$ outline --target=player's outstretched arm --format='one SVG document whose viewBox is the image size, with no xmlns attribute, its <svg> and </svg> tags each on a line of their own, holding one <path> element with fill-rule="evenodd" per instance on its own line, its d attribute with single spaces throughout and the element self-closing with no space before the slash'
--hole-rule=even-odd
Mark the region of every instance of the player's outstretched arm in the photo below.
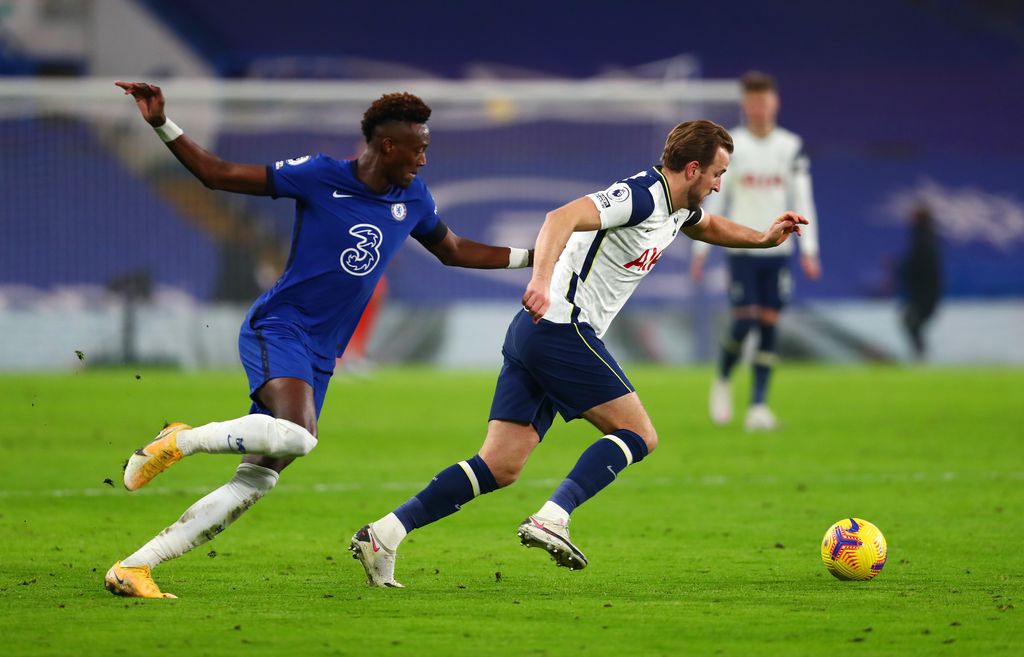
<svg viewBox="0 0 1024 657">
<path fill-rule="evenodd" d="M 449 228 L 446 232 L 444 238 L 435 244 L 426 247 L 445 265 L 478 269 L 519 268 L 531 266 L 533 261 L 533 250 L 492 246 L 458 236 Z"/>
<path fill-rule="evenodd" d="M 177 159 L 208 188 L 255 195 L 269 195 L 266 168 L 262 165 L 227 162 L 205 150 L 186 136 L 177 125 L 167 119 L 164 109 L 165 101 L 160 87 L 143 82 L 126 82 L 118 80 L 115 84 L 133 97 L 143 117 L 157 132 Z"/>
<path fill-rule="evenodd" d="M 601 228 L 601 221 L 599 212 L 593 201 L 586 197 L 581 197 L 547 214 L 536 241 L 534 253 L 533 275 L 522 298 L 523 307 L 531 314 L 535 322 L 539 322 L 550 306 L 550 284 L 555 263 L 560 256 L 573 232 L 582 231 L 597 230 Z"/>
<path fill-rule="evenodd" d="M 801 231 L 800 226 L 808 224 L 807 218 L 793 212 L 780 214 L 764 233 L 739 224 L 718 215 L 709 215 L 706 220 L 682 229 L 690 238 L 721 246 L 739 248 L 769 248 L 784 243 L 792 233 L 800 235 Z"/>
</svg>

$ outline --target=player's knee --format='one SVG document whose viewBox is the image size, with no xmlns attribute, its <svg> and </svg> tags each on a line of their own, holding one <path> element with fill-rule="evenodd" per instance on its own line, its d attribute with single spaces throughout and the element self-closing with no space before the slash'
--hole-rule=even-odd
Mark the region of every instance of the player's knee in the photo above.
<svg viewBox="0 0 1024 657">
<path fill-rule="evenodd" d="M 255 492 L 255 500 L 267 493 L 277 484 L 279 477 L 279 472 L 274 469 L 255 463 L 244 462 L 238 466 L 236 473 L 232 481 L 248 488 Z"/>
<path fill-rule="evenodd" d="M 274 425 L 271 429 L 271 449 L 265 455 L 280 457 L 297 457 L 307 455 L 317 444 L 317 440 L 309 429 L 293 422 L 279 418 L 273 418 Z"/>
<path fill-rule="evenodd" d="M 504 463 L 490 468 L 498 488 L 503 488 L 509 486 L 517 481 L 523 467 L 508 463 Z"/>
<path fill-rule="evenodd" d="M 638 434 L 643 440 L 647 448 L 648 454 L 652 453 L 656 448 L 658 444 L 658 438 L 657 433 L 652 424 L 649 423 L 645 431 Z"/>
<path fill-rule="evenodd" d="M 494 480 L 498 488 L 503 488 L 512 484 L 518 479 L 524 464 L 513 459 L 511 460 L 503 458 L 495 454 L 489 454 L 486 456 L 481 452 L 481 457 Z"/>
<path fill-rule="evenodd" d="M 658 444 L 658 438 L 656 430 L 650 420 L 645 418 L 644 420 L 634 423 L 633 426 L 625 427 L 631 431 L 643 441 L 648 454 L 654 451 Z"/>
<path fill-rule="evenodd" d="M 295 460 L 295 457 L 278 457 L 250 454 L 243 457 L 243 463 L 251 464 L 271 470 L 280 474 L 283 470 Z"/>
<path fill-rule="evenodd" d="M 759 306 L 741 306 L 733 308 L 732 313 L 732 318 L 735 320 L 757 320 L 759 316 Z"/>
</svg>

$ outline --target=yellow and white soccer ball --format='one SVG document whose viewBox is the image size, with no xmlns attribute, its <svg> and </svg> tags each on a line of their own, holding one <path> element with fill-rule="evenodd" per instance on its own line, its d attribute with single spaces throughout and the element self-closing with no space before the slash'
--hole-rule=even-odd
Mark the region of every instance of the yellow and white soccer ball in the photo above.
<svg viewBox="0 0 1024 657">
<path fill-rule="evenodd" d="M 869 580 L 877 576 L 886 563 L 887 553 L 887 543 L 881 531 L 873 523 L 853 517 L 838 521 L 829 528 L 823 539 L 821 549 L 821 558 L 826 568 L 832 575 L 841 580 Z"/>
</svg>

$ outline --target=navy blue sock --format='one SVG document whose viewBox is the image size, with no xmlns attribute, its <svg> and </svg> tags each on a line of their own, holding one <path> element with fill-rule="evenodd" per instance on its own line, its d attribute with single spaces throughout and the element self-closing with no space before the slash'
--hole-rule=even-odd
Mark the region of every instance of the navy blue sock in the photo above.
<svg viewBox="0 0 1024 657">
<path fill-rule="evenodd" d="M 574 509 L 614 481 L 618 474 L 631 463 L 641 461 L 648 453 L 647 446 L 641 437 L 632 431 L 621 429 L 597 441 L 585 450 L 572 470 L 549 500 L 571 514 Z"/>
<path fill-rule="evenodd" d="M 760 323 L 759 328 L 760 332 L 758 350 L 754 360 L 753 372 L 754 376 L 754 383 L 752 401 L 754 405 L 765 403 L 772 368 L 777 358 L 775 353 L 776 335 L 776 325 Z"/>
<path fill-rule="evenodd" d="M 455 464 L 438 473 L 425 488 L 396 509 L 394 513 L 408 532 L 436 521 L 457 511 L 466 503 L 478 496 L 496 490 L 498 486 L 489 468 L 478 454 L 470 459 Z"/>
<path fill-rule="evenodd" d="M 741 354 L 743 342 L 747 334 L 755 326 L 755 320 L 747 318 L 735 318 L 731 326 L 729 335 L 723 344 L 719 364 L 719 376 L 723 379 L 728 379 Z"/>
</svg>

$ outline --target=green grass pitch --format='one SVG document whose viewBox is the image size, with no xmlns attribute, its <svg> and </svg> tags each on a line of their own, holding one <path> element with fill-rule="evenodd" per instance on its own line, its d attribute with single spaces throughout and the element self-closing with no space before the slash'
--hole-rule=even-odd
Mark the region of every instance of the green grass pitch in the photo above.
<svg viewBox="0 0 1024 657">
<path fill-rule="evenodd" d="M 474 453 L 482 439 L 495 374 L 405 369 L 382 371 L 370 380 L 335 379 L 322 416 L 318 449 L 286 471 L 277 489 L 216 540 L 154 571 L 157 580 L 177 601 L 143 601 L 114 598 L 101 587 L 104 570 L 177 518 L 196 498 L 230 478 L 234 457 L 201 455 L 185 460 L 139 493 L 129 494 L 120 485 L 122 461 L 170 420 L 200 423 L 242 415 L 247 409 L 242 372 L 88 371 L 68 375 L 0 376 L 0 652 L 4 655 L 642 655 L 821 655 L 823 651 L 867 655 L 1024 655 L 1024 523 L 1024 370 L 836 368 L 784 365 L 776 375 L 773 404 L 786 427 L 770 436 L 710 426 L 705 413 L 709 370 L 630 368 L 630 373 L 660 433 L 660 449 L 575 513 L 572 534 L 591 561 L 581 573 L 556 568 L 544 552 L 519 548 L 515 527 L 539 506 L 597 433 L 584 422 L 556 423 L 515 486 L 474 501 L 461 512 L 412 535 L 403 545 L 397 573 L 407 590 L 369 590 L 361 569 L 345 549 L 353 531 L 407 499 L 441 469 Z M 822 535 L 831 523 L 852 514 L 877 523 L 888 539 L 889 561 L 878 579 L 843 583 L 826 574 L 818 555 Z"/>
</svg>

